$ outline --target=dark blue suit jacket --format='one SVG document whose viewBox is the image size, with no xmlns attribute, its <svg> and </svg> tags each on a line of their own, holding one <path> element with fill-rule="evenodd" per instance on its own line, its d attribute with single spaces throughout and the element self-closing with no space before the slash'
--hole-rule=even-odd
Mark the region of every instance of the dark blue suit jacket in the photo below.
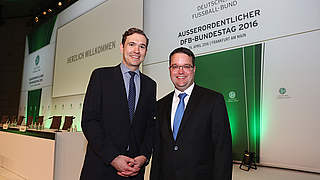
<svg viewBox="0 0 320 180">
<path fill-rule="evenodd" d="M 136 109 L 132 123 L 130 123 L 128 105 L 126 92 L 123 77 L 121 72 L 120 65 L 113 67 L 109 67 L 96 69 L 92 74 L 88 85 L 83 107 L 82 121 L 81 123 L 83 132 L 88 142 L 85 159 L 81 174 L 81 180 L 107 180 L 127 179 L 116 174 L 117 172 L 110 164 L 113 159 L 119 155 L 126 155 L 131 157 L 135 157 L 140 155 L 144 155 L 149 159 L 152 152 L 152 141 L 153 137 L 155 120 L 154 121 L 156 98 L 156 84 L 152 79 L 141 73 L 141 83 L 140 94 Z M 144 167 L 137 176 L 130 179 L 143 179 L 144 173 Z M 127 151 L 128 144 L 130 147 L 130 151 Z"/>
<path fill-rule="evenodd" d="M 222 95 L 214 91 L 195 85 L 187 105 L 181 122 L 176 141 L 173 138 L 171 127 L 171 110 L 172 106 L 173 92 L 158 101 L 157 106 L 157 131 L 155 151 L 152 159 L 151 176 L 151 180 L 232 180 L 232 144 L 230 126 L 224 99 Z"/>
</svg>

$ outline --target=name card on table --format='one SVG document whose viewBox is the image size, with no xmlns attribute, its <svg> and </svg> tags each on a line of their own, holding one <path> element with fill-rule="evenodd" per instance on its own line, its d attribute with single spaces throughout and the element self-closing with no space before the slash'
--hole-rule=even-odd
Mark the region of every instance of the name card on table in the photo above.
<svg viewBox="0 0 320 180">
<path fill-rule="evenodd" d="M 3 124 L 2 128 L 4 129 L 8 129 L 8 124 Z"/>
<path fill-rule="evenodd" d="M 27 128 L 25 127 L 27 126 L 20 126 L 19 129 L 19 131 L 24 132 L 25 132 Z"/>
</svg>

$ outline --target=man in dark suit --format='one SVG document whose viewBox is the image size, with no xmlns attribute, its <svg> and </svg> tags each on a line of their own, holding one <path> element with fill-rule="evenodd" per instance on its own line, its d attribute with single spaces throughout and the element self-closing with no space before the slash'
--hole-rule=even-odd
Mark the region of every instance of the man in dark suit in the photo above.
<svg viewBox="0 0 320 180">
<path fill-rule="evenodd" d="M 195 57 L 192 51 L 186 48 L 182 47 L 174 50 L 170 55 L 169 60 L 170 66 L 169 68 L 171 80 L 175 86 L 175 90 L 158 101 L 157 106 L 157 130 L 155 150 L 152 160 L 151 175 L 151 180 L 232 180 L 232 144 L 230 128 L 228 116 L 223 95 L 214 91 L 198 86 L 194 83 L 194 77 L 196 69 L 195 64 Z"/>
<path fill-rule="evenodd" d="M 120 48 L 123 58 L 122 63 L 114 67 L 108 67 L 96 69 L 92 74 L 88 85 L 83 107 L 82 122 L 82 130 L 88 142 L 87 149 L 80 179 L 83 180 L 119 180 L 124 179 L 143 180 L 145 167 L 152 152 L 152 142 L 155 122 L 156 84 L 153 80 L 140 72 L 139 67 L 146 55 L 148 43 L 148 39 L 142 30 L 135 28 L 131 28 L 123 34 L 122 41 Z"/>
</svg>

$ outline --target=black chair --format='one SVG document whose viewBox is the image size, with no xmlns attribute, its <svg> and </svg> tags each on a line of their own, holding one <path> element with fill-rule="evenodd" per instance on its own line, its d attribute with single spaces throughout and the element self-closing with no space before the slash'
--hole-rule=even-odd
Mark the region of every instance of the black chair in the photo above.
<svg viewBox="0 0 320 180">
<path fill-rule="evenodd" d="M 19 116 L 17 123 L 17 125 L 21 125 L 23 121 L 23 120 L 25 117 L 23 116 Z"/>
<path fill-rule="evenodd" d="M 67 130 L 68 129 L 72 126 L 73 120 L 75 117 L 73 116 L 65 116 L 65 119 L 62 130 Z"/>
<path fill-rule="evenodd" d="M 18 120 L 16 118 L 17 116 L 16 115 L 12 115 L 9 120 L 10 123 L 14 123 Z"/>
<path fill-rule="evenodd" d="M 30 126 L 32 124 L 33 120 L 33 116 L 28 116 L 27 121 L 27 122 L 26 126 Z"/>
<path fill-rule="evenodd" d="M 5 124 L 9 119 L 8 115 L 3 115 L 2 117 L 1 124 Z"/>
<path fill-rule="evenodd" d="M 44 116 L 38 116 L 37 121 L 36 120 L 37 124 L 42 125 L 43 123 Z"/>
<path fill-rule="evenodd" d="M 60 129 L 61 121 L 62 116 L 53 116 L 49 118 L 52 118 L 52 122 L 50 128 L 51 129 L 58 129 L 59 130 Z"/>
</svg>

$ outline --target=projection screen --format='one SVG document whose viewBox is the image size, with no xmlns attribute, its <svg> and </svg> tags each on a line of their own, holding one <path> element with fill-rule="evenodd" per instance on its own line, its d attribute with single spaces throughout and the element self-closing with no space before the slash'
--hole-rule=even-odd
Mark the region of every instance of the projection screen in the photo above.
<svg viewBox="0 0 320 180">
<path fill-rule="evenodd" d="M 84 94 L 92 71 L 98 67 L 111 66 L 119 64 L 121 60 L 121 56 L 119 48 L 121 42 L 121 38 L 124 31 L 131 27 L 137 27 L 142 29 L 143 21 L 143 0 L 132 0 L 128 1 L 122 0 L 109 0 L 90 11 L 58 29 L 57 34 L 54 72 L 53 83 L 53 97 L 57 97 Z"/>
</svg>

